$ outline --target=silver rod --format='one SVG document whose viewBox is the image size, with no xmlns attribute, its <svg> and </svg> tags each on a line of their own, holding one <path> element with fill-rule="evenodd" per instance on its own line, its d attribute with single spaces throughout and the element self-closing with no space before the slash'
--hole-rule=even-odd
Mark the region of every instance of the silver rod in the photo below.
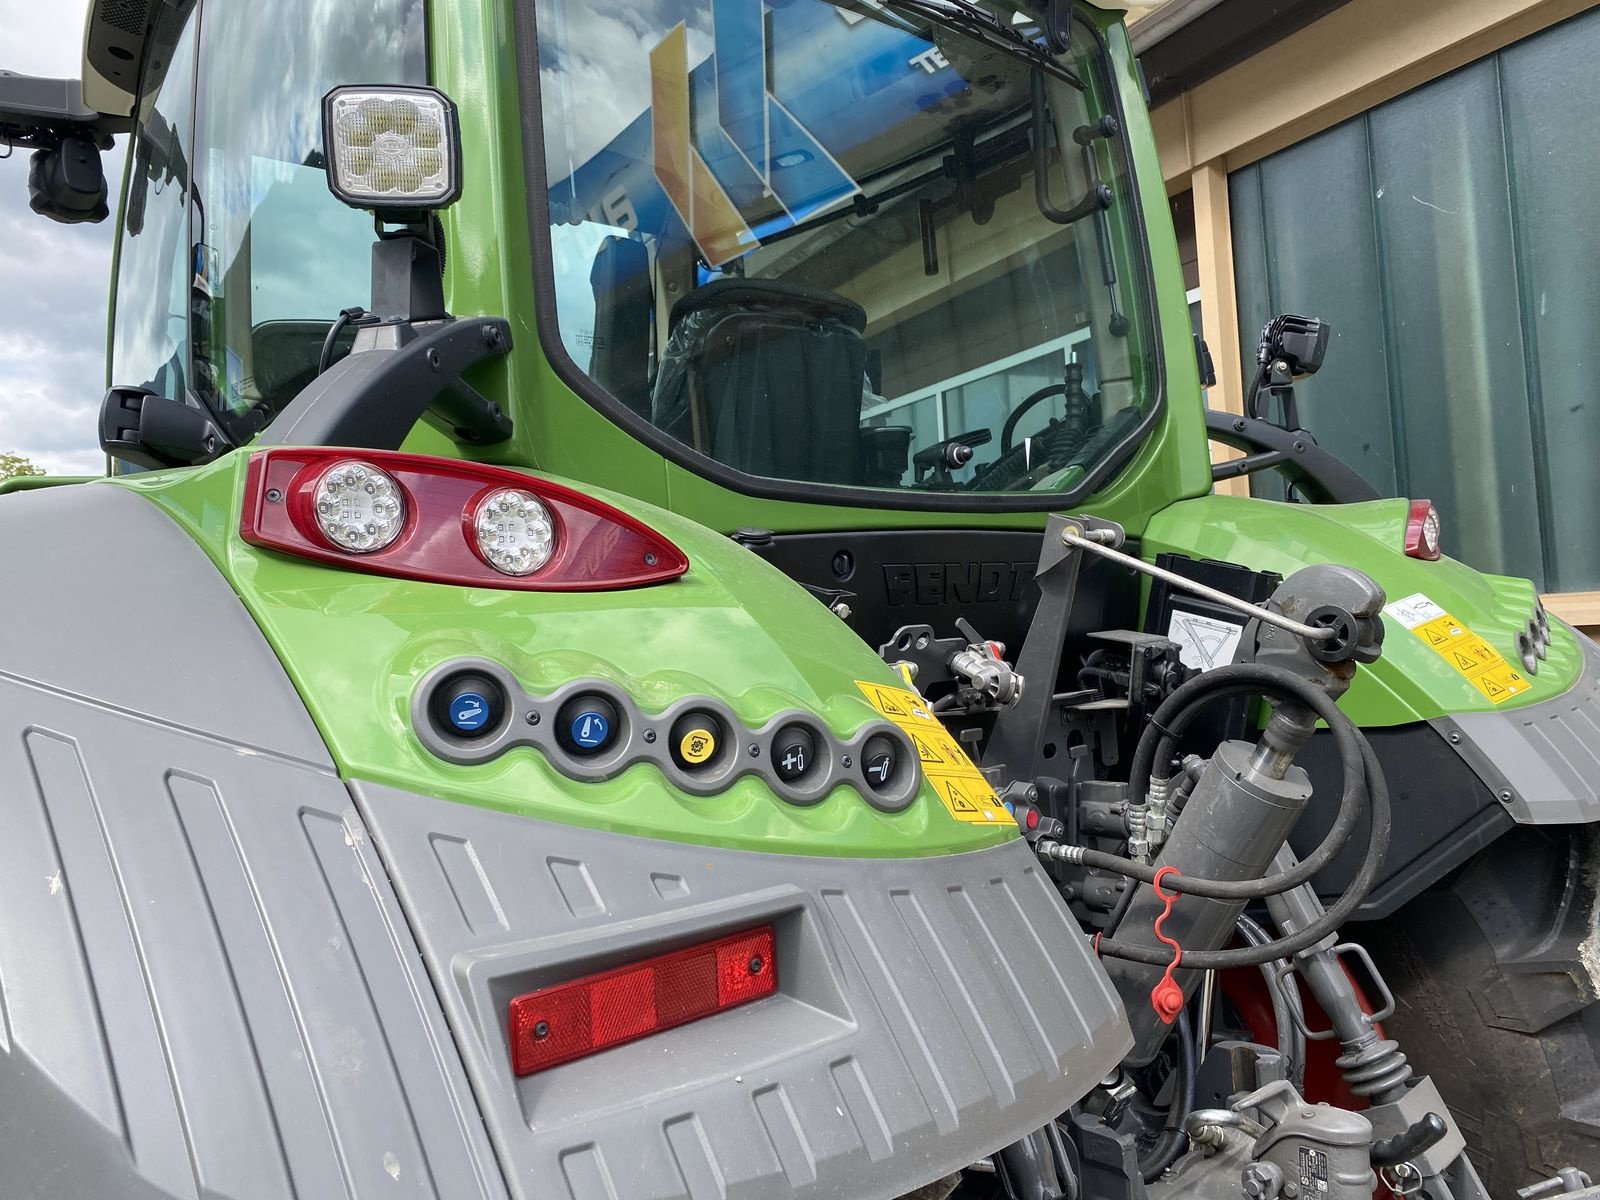
<svg viewBox="0 0 1600 1200">
<path fill-rule="evenodd" d="M 1215 970 L 1209 970 L 1203 973 L 1199 1004 L 1197 1039 L 1196 1038 L 1197 1063 L 1203 1063 L 1207 1054 L 1212 1028 L 1216 975 Z"/>
<path fill-rule="evenodd" d="M 1209 600 L 1244 615 L 1262 620 L 1310 641 L 1325 641 L 1336 637 L 1336 631 L 1330 628 L 1309 626 L 1139 559 L 1113 548 L 1073 530 L 1079 527 L 1069 526 L 1061 532 L 1062 543 L 1092 552 L 1124 566 L 1163 581 L 1174 587 Z"/>
</svg>

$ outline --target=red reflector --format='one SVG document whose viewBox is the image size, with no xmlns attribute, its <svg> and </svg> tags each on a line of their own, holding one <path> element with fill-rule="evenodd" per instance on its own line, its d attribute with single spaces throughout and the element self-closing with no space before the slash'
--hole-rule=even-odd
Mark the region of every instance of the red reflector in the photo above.
<svg viewBox="0 0 1600 1200">
<path fill-rule="evenodd" d="M 774 931 L 763 927 L 516 997 L 510 1002 L 509 1021 L 514 1074 L 521 1076 L 566 1063 L 775 993 Z"/>
<path fill-rule="evenodd" d="M 685 574 L 689 562 L 678 547 L 634 517 L 571 488 L 504 467 L 388 451 L 337 449 L 276 449 L 253 453 L 248 464 L 240 532 L 247 543 L 352 570 L 433 582 L 513 590 L 586 591 L 628 588 L 665 582 Z M 331 465 L 345 463 L 378 469 L 393 482 L 404 517 L 404 527 L 377 548 L 354 551 L 335 543 L 319 525 L 316 486 Z M 481 502 L 506 488 L 533 496 L 548 513 L 552 543 L 548 560 L 525 576 L 503 573 L 486 560 L 473 523 Z"/>
<path fill-rule="evenodd" d="M 1404 551 L 1407 556 L 1422 560 L 1435 561 L 1441 557 L 1441 523 L 1436 509 L 1428 499 L 1411 501 L 1406 527 Z"/>
</svg>

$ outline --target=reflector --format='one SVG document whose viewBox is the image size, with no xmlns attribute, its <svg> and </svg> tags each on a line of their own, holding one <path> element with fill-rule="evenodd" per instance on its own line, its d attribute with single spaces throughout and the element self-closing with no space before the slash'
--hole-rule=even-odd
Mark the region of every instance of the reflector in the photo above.
<svg viewBox="0 0 1600 1200">
<path fill-rule="evenodd" d="M 1437 512 L 1429 499 L 1411 501 L 1405 535 L 1404 551 L 1407 556 L 1427 561 L 1437 561 L 1441 555 L 1441 523 Z"/>
<path fill-rule="evenodd" d="M 509 1026 L 514 1074 L 521 1076 L 543 1070 L 768 996 L 776 992 L 775 939 L 771 927 L 761 927 L 516 997 L 509 1005 Z"/>
</svg>

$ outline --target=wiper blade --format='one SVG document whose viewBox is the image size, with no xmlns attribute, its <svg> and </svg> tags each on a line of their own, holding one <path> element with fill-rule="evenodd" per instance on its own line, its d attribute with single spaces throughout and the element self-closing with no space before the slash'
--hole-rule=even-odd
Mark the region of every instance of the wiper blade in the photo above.
<svg viewBox="0 0 1600 1200">
<path fill-rule="evenodd" d="M 839 6 L 860 11 L 863 7 L 892 9 L 966 35 L 983 44 L 1027 63 L 1035 68 L 1084 92 L 1086 85 L 1076 73 L 1062 63 L 1046 48 L 1022 34 L 993 13 L 965 0 L 866 0 L 865 5 L 856 0 L 827 0 Z"/>
</svg>

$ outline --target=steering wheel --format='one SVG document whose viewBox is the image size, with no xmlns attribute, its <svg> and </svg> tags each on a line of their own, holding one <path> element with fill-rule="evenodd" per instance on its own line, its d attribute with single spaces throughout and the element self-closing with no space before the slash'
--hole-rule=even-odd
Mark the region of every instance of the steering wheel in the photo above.
<svg viewBox="0 0 1600 1200">
<path fill-rule="evenodd" d="M 1022 417 L 1037 404 L 1055 395 L 1065 395 L 1068 390 L 1067 383 L 1059 383 L 1045 386 L 1026 397 L 1008 416 L 1001 430 L 999 457 L 1004 458 L 1011 450 L 1015 430 Z"/>
</svg>

